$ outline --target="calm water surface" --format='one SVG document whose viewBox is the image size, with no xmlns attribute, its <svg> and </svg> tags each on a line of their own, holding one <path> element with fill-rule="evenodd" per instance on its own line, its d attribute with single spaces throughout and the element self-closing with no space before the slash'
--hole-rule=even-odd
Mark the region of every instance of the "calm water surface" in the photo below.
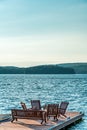
<svg viewBox="0 0 87 130">
<path fill-rule="evenodd" d="M 70 130 L 87 130 L 87 76 L 86 74 L 84 75 L 0 75 L 0 113 L 10 113 L 10 110 L 13 108 L 21 108 L 20 103 L 22 101 L 26 103 L 27 107 L 30 107 L 30 100 L 33 99 L 39 99 L 41 100 L 41 104 L 54 103 L 59 103 L 62 101 L 69 101 L 70 104 L 69 105 L 68 109 L 74 111 L 81 111 L 85 113 L 85 115 L 82 121 L 69 129 Z"/>
</svg>

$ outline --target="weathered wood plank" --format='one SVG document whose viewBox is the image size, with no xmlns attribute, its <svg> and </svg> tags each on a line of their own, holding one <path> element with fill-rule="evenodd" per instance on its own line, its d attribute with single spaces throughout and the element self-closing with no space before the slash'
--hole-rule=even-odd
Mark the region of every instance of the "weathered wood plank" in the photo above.
<svg viewBox="0 0 87 130">
<path fill-rule="evenodd" d="M 67 126 L 68 126 L 73 123 L 79 120 L 83 117 L 84 114 L 82 113 L 80 113 L 74 117 L 71 117 L 66 120 L 65 121 L 60 123 L 61 124 L 57 124 L 57 125 L 50 128 L 47 130 L 59 130 L 66 127 Z"/>
<path fill-rule="evenodd" d="M 83 117 L 83 113 L 75 112 L 67 112 L 66 114 L 68 115 L 66 116 L 71 118 L 67 118 L 68 119 L 61 117 L 60 117 L 58 121 L 54 121 L 54 120 L 53 118 L 49 120 L 48 120 L 46 124 L 41 125 L 39 120 L 22 119 L 18 119 L 20 120 L 14 122 L 14 123 L 9 122 L 11 121 L 6 121 L 5 123 L 5 121 L 0 123 L 0 130 L 59 130 L 66 127 L 67 126 L 79 120 Z"/>
</svg>

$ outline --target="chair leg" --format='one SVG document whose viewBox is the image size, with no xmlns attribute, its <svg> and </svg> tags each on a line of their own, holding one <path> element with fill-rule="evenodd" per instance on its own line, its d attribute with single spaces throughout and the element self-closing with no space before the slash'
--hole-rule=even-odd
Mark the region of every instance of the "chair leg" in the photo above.
<svg viewBox="0 0 87 130">
<path fill-rule="evenodd" d="M 64 114 L 60 114 L 59 116 L 58 114 L 58 119 L 61 115 L 62 116 L 66 118 L 68 117 Z"/>
<path fill-rule="evenodd" d="M 41 124 L 43 124 L 43 120 L 42 118 Z"/>
<path fill-rule="evenodd" d="M 56 121 L 58 121 L 58 118 L 56 116 Z"/>
<path fill-rule="evenodd" d="M 58 121 L 58 118 L 56 114 L 56 121 Z"/>
<path fill-rule="evenodd" d="M 50 116 L 47 116 L 47 120 L 51 119 L 50 118 Z"/>
<path fill-rule="evenodd" d="M 54 121 L 56 119 L 57 122 L 58 120 L 57 116 L 54 116 Z"/>
<path fill-rule="evenodd" d="M 14 119 L 12 119 L 11 121 L 13 124 Z"/>
<path fill-rule="evenodd" d="M 58 119 L 60 116 L 60 114 L 58 114 Z"/>
<path fill-rule="evenodd" d="M 14 119 L 13 117 L 11 121 L 13 124 Z"/>
<path fill-rule="evenodd" d="M 63 116 L 66 118 L 68 117 L 64 114 Z"/>
</svg>

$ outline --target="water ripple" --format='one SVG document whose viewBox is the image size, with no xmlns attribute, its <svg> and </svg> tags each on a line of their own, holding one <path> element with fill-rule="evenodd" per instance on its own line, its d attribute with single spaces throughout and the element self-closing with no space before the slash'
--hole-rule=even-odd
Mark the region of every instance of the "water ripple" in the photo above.
<svg viewBox="0 0 87 130">
<path fill-rule="evenodd" d="M 25 102 L 28 107 L 31 107 L 30 100 L 33 99 L 39 99 L 41 100 L 41 104 L 54 103 L 59 103 L 62 101 L 69 101 L 69 105 L 68 109 L 70 110 L 77 111 L 81 111 L 85 113 L 85 115 L 82 122 L 68 129 L 71 130 L 87 130 L 87 75 L 0 75 L 0 113 L 9 113 L 12 108 L 21 108 L 20 103 L 21 101 Z"/>
</svg>

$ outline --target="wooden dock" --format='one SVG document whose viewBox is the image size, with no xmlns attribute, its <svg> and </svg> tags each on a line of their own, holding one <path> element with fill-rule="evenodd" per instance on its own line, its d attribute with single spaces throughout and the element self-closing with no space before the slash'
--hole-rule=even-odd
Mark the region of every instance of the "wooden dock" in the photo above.
<svg viewBox="0 0 87 130">
<path fill-rule="evenodd" d="M 61 129 L 66 127 L 67 126 L 72 124 L 73 123 L 74 123 L 79 120 L 82 119 L 83 115 L 84 115 L 83 113 L 75 112 L 68 112 L 66 113 L 67 117 L 68 118 L 65 118 L 61 116 L 58 121 L 54 121 L 54 119 L 52 118 L 48 120 L 46 124 L 42 124 L 41 126 L 40 122 L 41 122 L 40 120 L 36 121 L 38 120 L 23 119 L 18 119 L 18 121 L 13 121 L 15 122 L 11 123 L 10 118 L 6 120 L 6 119 L 5 117 L 5 121 L 4 118 L 1 119 L 3 119 L 2 123 L 0 120 L 0 130 L 61 130 Z M 4 117 L 3 116 L 2 114 L 1 117 Z M 6 117 L 6 115 L 4 116 Z"/>
</svg>

